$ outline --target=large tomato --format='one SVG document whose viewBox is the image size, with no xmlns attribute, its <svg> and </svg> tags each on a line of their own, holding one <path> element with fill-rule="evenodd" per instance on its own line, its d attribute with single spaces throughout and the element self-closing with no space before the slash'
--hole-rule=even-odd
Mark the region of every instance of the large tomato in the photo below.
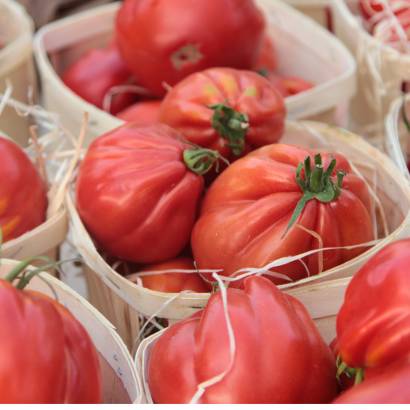
<svg viewBox="0 0 410 410">
<path fill-rule="evenodd" d="M 104 101 L 110 91 L 115 87 L 130 84 L 131 80 L 131 74 L 122 59 L 115 44 L 106 48 L 96 49 L 92 49 L 75 62 L 63 73 L 62 78 L 65 84 L 75 93 L 83 99 L 101 109 L 105 108 Z M 115 114 L 124 109 L 135 101 L 135 95 L 128 92 L 122 92 L 112 98 L 112 102 L 110 106 L 110 113 Z"/>
<path fill-rule="evenodd" d="M 140 84 L 159 96 L 164 95 L 166 90 L 163 84 L 174 85 L 191 73 L 211 67 L 232 67 L 242 69 L 251 69 L 256 61 L 263 41 L 265 24 L 263 16 L 252 0 L 181 0 L 125 0 L 118 13 L 116 23 L 116 32 L 119 48 L 125 60 Z"/>
<path fill-rule="evenodd" d="M 200 146 L 217 150 L 225 157 L 229 159 L 237 158 L 249 149 L 276 142 L 283 134 L 286 111 L 283 98 L 270 82 L 257 73 L 226 68 L 212 68 L 199 73 L 193 74 L 179 83 L 168 93 L 161 106 L 160 113 L 160 120 L 178 130 L 184 135 L 186 139 Z"/>
<path fill-rule="evenodd" d="M 172 260 L 157 264 L 149 265 L 142 268 L 143 275 L 140 276 L 143 286 L 152 290 L 163 292 L 178 293 L 185 290 L 201 293 L 205 293 L 210 291 L 210 286 L 196 273 L 182 272 L 185 270 L 196 270 L 192 258 L 186 257 L 180 257 Z M 148 272 L 161 271 L 165 270 L 170 271 L 167 273 L 149 275 Z"/>
<path fill-rule="evenodd" d="M 209 151 L 193 148 L 182 141 L 180 134 L 165 125 L 159 125 L 143 128 L 128 124 L 98 138 L 91 144 L 79 170 L 77 186 L 77 206 L 81 217 L 93 238 L 107 251 L 113 256 L 138 263 L 153 263 L 165 261 L 178 255 L 188 243 L 197 212 L 198 204 L 202 194 L 204 182 L 201 174 L 212 165 Z"/>
<path fill-rule="evenodd" d="M 13 239 L 33 229 L 45 221 L 47 204 L 46 187 L 35 167 L 28 157 L 20 147 L 10 140 L 0 136 L 0 226 L 2 233 L 2 238 L 3 242 Z"/>
<path fill-rule="evenodd" d="M 90 337 L 80 323 L 73 317 L 69 311 L 57 302 L 37 292 L 18 290 L 5 280 L 0 280 L 0 336 L 1 340 L 0 353 L 0 403 L 101 403 L 101 380 L 98 356 Z"/>
<path fill-rule="evenodd" d="M 117 117 L 127 122 L 131 122 L 135 125 L 142 126 L 146 126 L 154 124 L 159 122 L 159 112 L 161 104 L 161 100 L 151 100 L 145 101 L 138 102 L 129 107 L 117 114 Z"/>
<path fill-rule="evenodd" d="M 150 353 L 148 365 L 148 383 L 153 400 L 157 403 L 189 403 L 196 392 L 198 385 L 227 371 L 226 375 L 219 381 L 206 389 L 199 402 L 208 403 L 326 403 L 336 396 L 335 366 L 332 353 L 321 337 L 312 320 L 301 303 L 295 299 L 282 293 L 266 278 L 253 277 L 245 280 L 243 290 L 227 289 L 228 310 L 235 341 L 236 349 L 230 366 L 231 352 L 223 304 L 220 292 L 213 294 L 204 310 L 170 327 L 155 343 Z"/>
<path fill-rule="evenodd" d="M 367 369 L 371 369 L 383 367 L 410 357 L 410 292 L 410 275 L 407 274 L 410 263 L 410 240 L 407 239 L 390 244 L 369 260 L 354 276 L 347 289 L 344 302 L 337 318 L 337 332 L 340 356 L 347 365 L 364 370 L 365 378 Z"/>
<path fill-rule="evenodd" d="M 364 243 L 373 239 L 373 229 L 370 211 L 370 198 L 365 182 L 353 173 L 347 160 L 341 154 L 316 154 L 313 165 L 311 160 L 316 152 L 294 146 L 282 144 L 274 144 L 258 149 L 232 164 L 217 178 L 206 194 L 199 219 L 194 227 L 191 243 L 194 256 L 199 269 L 220 268 L 227 275 L 234 275 L 237 269 L 263 266 L 281 257 L 300 254 L 321 247 L 339 247 Z M 304 264 L 297 261 L 275 269 L 295 280 L 318 273 L 320 267 L 318 253 L 303 258 Z M 352 250 L 340 249 L 323 252 L 323 270 L 329 269 L 350 259 L 363 252 L 366 248 L 360 247 Z M 320 235 L 322 243 L 310 233 L 306 229 Z M 295 226 L 295 222 L 304 227 Z"/>
</svg>

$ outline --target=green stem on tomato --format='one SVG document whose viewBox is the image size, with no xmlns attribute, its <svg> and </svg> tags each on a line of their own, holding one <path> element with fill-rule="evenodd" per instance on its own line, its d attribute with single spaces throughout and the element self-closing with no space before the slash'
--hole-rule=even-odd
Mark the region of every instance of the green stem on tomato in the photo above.
<svg viewBox="0 0 410 410">
<path fill-rule="evenodd" d="M 217 167 L 220 160 L 227 163 L 227 160 L 220 155 L 218 151 L 213 150 L 199 147 L 195 147 L 193 148 L 185 149 L 183 153 L 183 157 L 185 165 L 193 172 L 199 175 L 203 175 L 212 169 L 215 165 L 217 169 Z"/>
<path fill-rule="evenodd" d="M 224 104 L 216 104 L 208 106 L 214 111 L 212 119 L 212 126 L 218 133 L 223 138 L 228 141 L 228 145 L 232 152 L 236 156 L 240 156 L 243 152 L 245 148 L 245 137 L 249 128 L 249 119 L 247 115 L 235 110 L 229 106 Z"/>
<path fill-rule="evenodd" d="M 340 378 L 343 374 L 345 375 L 350 379 L 354 378 L 354 385 L 360 384 L 364 379 L 364 369 L 362 368 L 357 368 L 349 367 L 341 358 L 339 354 L 336 359 L 336 369 L 337 367 L 336 377 L 339 383 L 340 383 Z"/>
<path fill-rule="evenodd" d="M 323 203 L 328 203 L 338 198 L 341 192 L 342 184 L 345 173 L 342 171 L 338 171 L 336 175 L 336 183 L 332 178 L 332 174 L 336 166 L 336 160 L 332 159 L 327 169 L 323 169 L 321 153 L 314 156 L 314 165 L 312 170 L 311 157 L 306 157 L 303 163 L 299 164 L 296 170 L 296 181 L 303 194 L 297 204 L 284 234 L 283 237 L 298 219 L 306 205 L 310 200 L 315 199 Z M 302 169 L 304 172 L 304 178 L 301 177 Z"/>
</svg>

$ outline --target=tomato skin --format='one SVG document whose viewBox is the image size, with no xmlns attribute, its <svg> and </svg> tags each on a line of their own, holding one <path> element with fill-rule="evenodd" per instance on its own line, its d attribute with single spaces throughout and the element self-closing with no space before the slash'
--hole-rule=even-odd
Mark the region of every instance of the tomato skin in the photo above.
<svg viewBox="0 0 410 410">
<path fill-rule="evenodd" d="M 282 81 L 284 87 L 287 91 L 289 95 L 295 95 L 305 91 L 309 90 L 315 86 L 310 82 L 301 78 L 293 76 L 289 76 L 291 77 L 282 77 L 281 81 Z"/>
<path fill-rule="evenodd" d="M 104 109 L 104 98 L 112 87 L 123 85 L 130 84 L 131 74 L 121 57 L 117 48 L 114 44 L 106 48 L 96 49 L 91 49 L 75 62 L 63 73 L 62 78 L 65 84 L 75 93 L 83 99 L 101 109 Z M 128 93 L 123 93 L 113 97 L 110 112 L 114 115 L 123 110 L 135 101 L 135 95 Z"/>
<path fill-rule="evenodd" d="M 16 238 L 25 233 L 33 229 L 45 221 L 47 205 L 46 187 L 35 167 L 28 157 L 20 147 L 12 141 L 0 136 L 0 156 L 1 160 L 0 169 L 0 226 L 2 230 L 3 242 Z"/>
<path fill-rule="evenodd" d="M 335 366 L 331 351 L 321 338 L 314 324 L 302 304 L 295 299 L 282 293 L 269 281 L 264 278 L 252 277 L 244 280 L 244 290 L 228 288 L 228 310 L 235 338 L 236 350 L 232 368 L 221 381 L 206 389 L 199 403 L 317 403 L 330 401 L 336 394 Z M 170 327 L 156 342 L 151 351 L 148 361 L 148 382 L 151 394 L 155 403 L 189 403 L 196 391 L 198 383 L 205 381 L 223 372 L 229 365 L 230 350 L 226 324 L 221 296 L 219 292 L 212 295 L 205 309 Z"/>
<path fill-rule="evenodd" d="M 117 114 L 117 117 L 127 122 L 131 122 L 135 125 L 142 126 L 147 126 L 155 124 L 159 122 L 159 112 L 161 104 L 161 100 L 150 100 L 138 102 L 134 104 Z"/>
<path fill-rule="evenodd" d="M 296 167 L 307 157 L 317 153 L 299 147 L 282 144 L 273 144 L 254 151 L 229 166 L 215 181 L 205 195 L 200 216 L 194 227 L 191 242 L 194 258 L 199 269 L 223 269 L 225 275 L 233 275 L 239 268 L 262 267 L 276 259 L 287 256 L 300 254 L 318 247 L 318 241 L 308 233 L 294 225 L 283 238 L 289 221 L 302 192 L 295 180 Z M 323 241 L 323 247 L 331 247 L 364 243 L 373 239 L 372 220 L 370 214 L 370 198 L 366 185 L 360 178 L 353 174 L 347 160 L 339 154 L 331 154 L 338 161 L 335 170 L 343 170 L 346 174 L 340 196 L 330 203 L 320 203 L 315 199 L 308 202 L 298 220 L 299 224 L 318 233 Z M 366 248 L 358 248 L 351 250 L 328 251 L 323 254 L 324 270 L 334 267 L 362 253 Z M 294 281 L 308 276 L 303 264 L 296 261 L 273 270 L 287 275 Z M 318 255 L 314 254 L 304 259 L 311 275 L 318 273 Z M 329 154 L 322 154 L 324 168 L 329 164 Z M 283 279 L 274 278 L 275 284 L 284 283 Z"/>
<path fill-rule="evenodd" d="M 197 273 L 184 273 L 179 271 L 180 269 L 187 270 L 194 270 L 195 268 L 193 258 L 185 257 L 180 257 L 169 261 L 153 265 L 144 266 L 141 270 L 143 272 L 158 271 L 174 269 L 176 271 L 170 273 L 150 275 L 144 275 L 140 277 L 144 287 L 157 291 L 173 293 L 178 293 L 185 290 L 189 290 L 200 293 L 206 293 L 211 290 L 211 286 L 206 283 Z"/>
<path fill-rule="evenodd" d="M 165 95 L 164 83 L 173 86 L 189 74 L 209 68 L 222 66 L 243 69 L 250 69 L 256 61 L 263 41 L 265 25 L 263 14 L 256 6 L 253 0 L 196 0 L 193 8 L 191 0 L 125 0 L 118 13 L 116 21 L 116 34 L 119 47 L 123 57 L 140 84 L 158 96 Z"/>
<path fill-rule="evenodd" d="M 388 245 L 369 260 L 355 275 L 347 288 L 343 305 L 339 312 L 337 319 L 337 331 L 341 356 L 348 365 L 354 367 L 360 367 L 365 369 L 383 367 L 397 361 L 410 357 L 410 296 L 408 290 L 410 283 L 410 277 L 407 273 L 410 262 L 410 256 L 409 252 L 410 240 L 406 239 Z"/>
<path fill-rule="evenodd" d="M 19 291 L 7 282 L 0 280 L 0 321 L 1 353 L 0 382 L 2 387 L 0 391 L 0 403 L 101 403 L 102 399 L 100 370 L 97 352 L 89 336 L 80 323 L 62 306 L 55 301 L 40 293 L 28 291 Z"/>
<path fill-rule="evenodd" d="M 169 92 L 163 101 L 160 111 L 160 120 L 181 132 L 188 141 L 203 147 L 217 150 L 226 158 L 231 160 L 238 157 L 232 153 L 227 140 L 220 135 L 212 126 L 212 119 L 214 112 L 209 106 L 215 104 L 225 104 L 237 111 L 247 115 L 249 119 L 249 128 L 245 138 L 245 152 L 253 148 L 276 142 L 283 134 L 286 111 L 283 99 L 274 86 L 262 76 L 254 72 L 237 70 L 229 68 L 212 68 L 201 72 L 193 74 L 182 81 Z"/>
<path fill-rule="evenodd" d="M 338 397 L 332 403 L 339 404 L 410 404 L 410 362 L 407 360 L 403 362 L 398 362 L 376 375 L 365 379 L 362 383 L 351 388 Z"/>
<path fill-rule="evenodd" d="M 203 178 L 188 169 L 182 159 L 183 152 L 187 147 L 178 133 L 167 126 L 158 124 L 150 127 L 138 127 L 131 124 L 127 124 L 96 139 L 89 148 L 85 158 L 80 167 L 77 185 L 77 208 L 84 223 L 93 238 L 109 253 L 113 256 L 136 263 L 153 263 L 165 261 L 177 256 L 184 248 L 189 240 L 203 188 Z"/>
</svg>

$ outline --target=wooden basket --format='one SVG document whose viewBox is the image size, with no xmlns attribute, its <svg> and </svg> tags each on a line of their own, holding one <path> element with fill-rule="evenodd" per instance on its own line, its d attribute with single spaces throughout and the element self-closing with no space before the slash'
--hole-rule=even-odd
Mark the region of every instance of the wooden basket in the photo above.
<svg viewBox="0 0 410 410">
<path fill-rule="evenodd" d="M 344 122 L 336 111 L 336 107 L 347 102 L 355 91 L 355 63 L 350 54 L 337 39 L 317 24 L 291 7 L 278 0 L 256 0 L 267 16 L 270 36 L 281 40 L 276 42 L 279 56 L 279 72 L 299 76 L 318 85 L 314 88 L 298 95 L 286 98 L 289 119 L 297 119 L 311 117 L 327 122 Z M 41 78 L 44 103 L 46 108 L 55 111 L 60 114 L 63 123 L 69 130 L 77 130 L 84 111 L 89 112 L 91 120 L 89 131 L 89 137 L 95 137 L 121 124 L 120 120 L 84 101 L 63 84 L 59 76 L 68 66 L 87 50 L 91 48 L 106 45 L 112 35 L 113 21 L 118 8 L 118 3 L 97 8 L 50 24 L 42 28 L 37 34 L 34 41 L 34 51 Z"/>
<path fill-rule="evenodd" d="M 344 130 L 318 123 L 309 122 L 295 123 L 288 122 L 283 142 L 311 148 L 327 149 L 347 155 L 365 177 L 377 179 L 377 195 L 382 204 L 390 234 L 361 255 L 341 265 L 317 275 L 280 287 L 293 292 L 313 284 L 352 276 L 360 266 L 385 245 L 397 239 L 410 236 L 410 186 L 389 158 L 361 138 Z M 206 304 L 209 294 L 188 293 L 172 294 L 153 291 L 134 284 L 113 270 L 98 253 L 76 210 L 73 196 L 69 194 L 66 201 L 73 232 L 73 240 L 88 267 L 87 274 L 89 282 L 91 301 L 104 313 L 109 310 L 111 319 L 128 345 L 131 349 L 137 337 L 138 321 L 137 312 L 149 317 L 154 315 L 171 320 L 179 320 L 188 316 Z"/>
<path fill-rule="evenodd" d="M 28 102 L 30 95 L 34 98 L 36 90 L 36 78 L 32 53 L 32 40 L 33 24 L 31 19 L 25 11 L 23 7 L 13 0 L 0 0 L 0 42 L 6 45 L 0 49 L 0 94 L 5 91 L 9 84 L 12 88 L 12 97 L 20 101 Z M 26 145 L 28 141 L 29 135 L 27 126 L 28 122 L 27 117 L 20 116 L 10 107 L 6 107 L 0 118 L 0 128 L 10 134 L 20 145 Z"/>
<path fill-rule="evenodd" d="M 407 112 L 409 112 L 408 108 L 410 107 L 410 93 L 404 97 L 401 97 L 395 100 L 392 104 L 389 112 L 385 120 L 386 138 L 386 151 L 403 175 L 410 179 L 410 173 L 407 164 L 410 157 L 410 131 L 406 129 L 402 116 L 403 105 L 407 106 Z"/>
<path fill-rule="evenodd" d="M 28 232 L 15 239 L 2 243 L 1 252 L 2 257 L 16 259 L 20 260 L 32 257 L 43 255 L 48 256 L 56 261 L 58 257 L 58 247 L 63 242 L 66 237 L 68 226 L 68 220 L 64 202 L 65 187 L 63 186 L 64 182 L 64 176 L 68 163 L 61 165 L 61 159 L 52 159 L 62 148 L 63 137 L 57 129 L 39 139 L 40 145 L 44 147 L 44 155 L 48 157 L 45 162 L 49 185 L 47 218 L 45 222 Z M 32 144 L 25 149 L 34 162 L 36 156 L 35 146 Z M 0 136 L 4 136 L 11 137 L 0 130 Z"/>
<path fill-rule="evenodd" d="M 302 302 L 308 310 L 324 340 L 329 343 L 336 337 L 336 317 L 343 303 L 345 291 L 351 278 L 343 278 L 323 283 L 311 285 L 304 288 L 288 292 Z M 153 403 L 149 389 L 147 378 L 147 367 L 149 355 L 152 348 L 157 340 L 165 330 L 163 330 L 143 340 L 139 346 L 135 358 L 135 365 L 142 384 L 142 403 Z"/>
<path fill-rule="evenodd" d="M 141 389 L 139 379 L 131 358 L 124 344 L 110 323 L 84 299 L 63 283 L 46 273 L 41 273 L 41 278 L 37 277 L 33 278 L 27 288 L 43 293 L 52 298 L 56 299 L 68 309 L 84 327 L 90 336 L 99 354 L 102 373 L 103 391 L 103 403 L 139 403 L 141 399 Z M 0 268 L 0 276 L 4 277 L 18 262 L 2 258 Z"/>
<path fill-rule="evenodd" d="M 295 8 L 302 13 L 315 21 L 322 26 L 328 29 L 331 29 L 331 10 L 330 6 L 331 0 L 285 0 L 287 4 L 288 4 Z"/>
<path fill-rule="evenodd" d="M 393 101 L 400 96 L 403 82 L 410 81 L 410 55 L 403 54 L 370 35 L 362 26 L 361 22 L 350 10 L 345 0 L 338 0 L 333 2 L 332 7 L 335 34 L 339 37 L 356 58 L 358 81 L 357 92 L 351 103 L 350 112 L 352 123 L 350 128 L 359 133 L 375 139 L 382 144 L 384 140 L 384 120 Z"/>
</svg>

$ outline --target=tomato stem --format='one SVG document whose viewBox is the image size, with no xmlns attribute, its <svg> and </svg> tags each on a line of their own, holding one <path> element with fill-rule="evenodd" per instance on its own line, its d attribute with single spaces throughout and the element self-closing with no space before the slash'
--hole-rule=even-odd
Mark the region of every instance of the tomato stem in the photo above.
<svg viewBox="0 0 410 410">
<path fill-rule="evenodd" d="M 228 145 L 232 152 L 236 156 L 240 156 L 243 152 L 245 148 L 245 137 L 249 128 L 249 120 L 247 115 L 235 110 L 229 106 L 224 104 L 215 104 L 209 106 L 214 112 L 212 119 L 212 126 L 222 137 L 228 141 Z"/>
<path fill-rule="evenodd" d="M 303 162 L 299 164 L 296 170 L 296 181 L 303 194 L 296 206 L 285 232 L 283 236 L 285 235 L 297 220 L 309 200 L 315 199 L 323 203 L 328 203 L 338 198 L 341 192 L 342 185 L 345 174 L 342 170 L 336 173 L 336 182 L 332 180 L 332 175 L 336 166 L 336 160 L 332 159 L 327 169 L 324 171 L 321 154 L 316 154 L 314 158 L 314 165 L 313 170 L 311 164 L 311 157 L 308 156 Z M 302 169 L 304 172 L 304 178 L 301 177 Z"/>
<path fill-rule="evenodd" d="M 364 379 L 364 369 L 362 368 L 356 368 L 350 367 L 344 362 L 340 356 L 339 354 L 336 359 L 336 366 L 337 370 L 336 377 L 339 383 L 340 383 L 340 378 L 343 374 L 345 375 L 350 379 L 354 378 L 354 385 L 360 384 Z"/>
<path fill-rule="evenodd" d="M 227 162 L 227 160 L 220 155 L 218 151 L 216 151 L 199 147 L 196 147 L 191 149 L 185 149 L 183 153 L 183 158 L 186 165 L 190 170 L 198 175 L 203 175 L 207 173 L 216 163 L 217 166 L 220 160 Z"/>
</svg>

